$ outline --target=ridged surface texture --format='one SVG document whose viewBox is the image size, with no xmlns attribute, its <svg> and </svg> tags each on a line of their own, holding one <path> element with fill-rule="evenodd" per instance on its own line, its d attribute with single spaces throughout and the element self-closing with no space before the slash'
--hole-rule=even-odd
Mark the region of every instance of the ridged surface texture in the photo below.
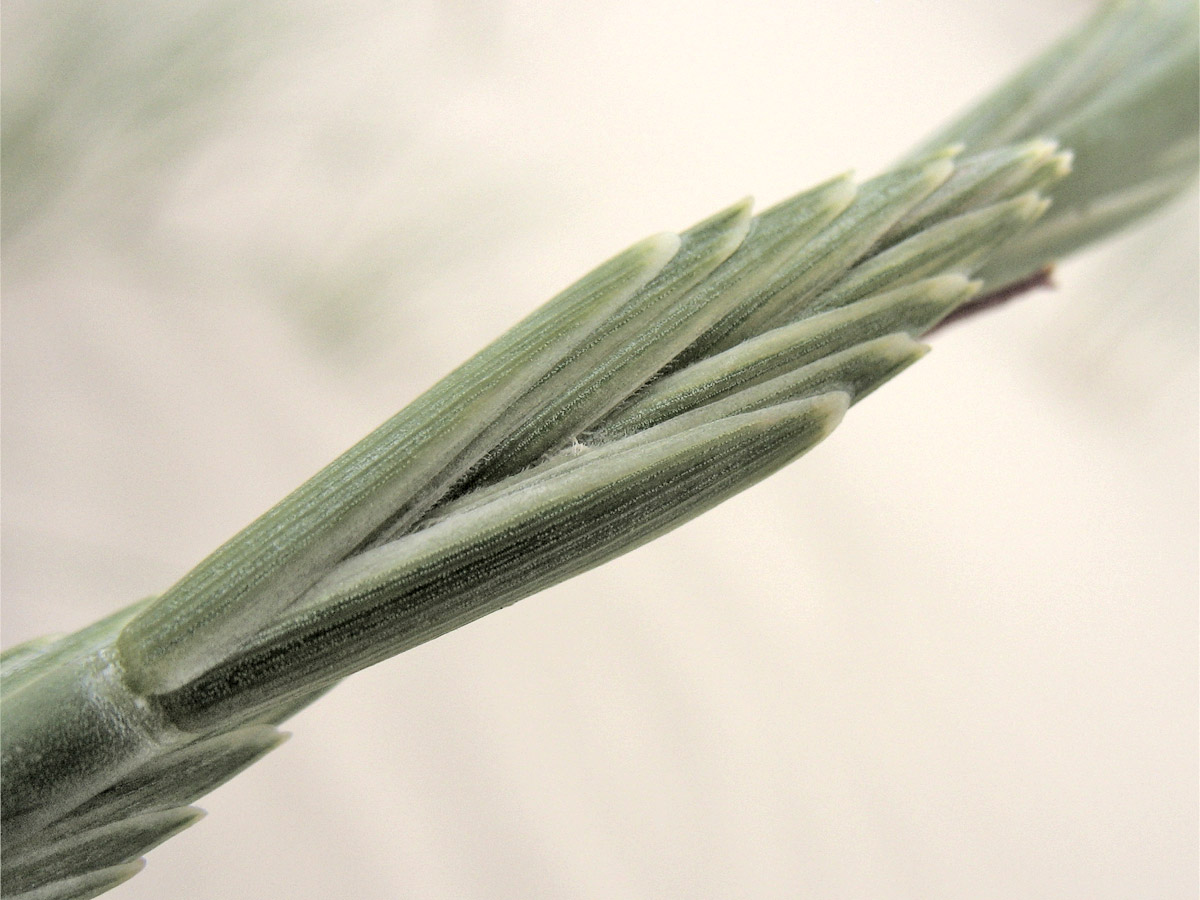
<svg viewBox="0 0 1200 900">
<path fill-rule="evenodd" d="M 93 897 L 136 873 L 142 854 L 199 818 L 193 802 L 280 744 L 277 724 L 353 673 L 619 555 L 683 523 L 798 457 L 826 436 L 851 406 L 925 354 L 920 338 L 954 311 L 1036 275 L 1044 266 L 1162 204 L 1195 175 L 1197 155 L 1196 9 L 1193 3 L 1111 5 L 890 171 L 860 184 L 840 176 L 755 215 L 745 200 L 680 233 L 653 237 L 608 260 L 455 371 L 223 546 L 167 591 L 66 638 L 27 643 L 3 654 L 3 894 L 16 899 Z"/>
</svg>

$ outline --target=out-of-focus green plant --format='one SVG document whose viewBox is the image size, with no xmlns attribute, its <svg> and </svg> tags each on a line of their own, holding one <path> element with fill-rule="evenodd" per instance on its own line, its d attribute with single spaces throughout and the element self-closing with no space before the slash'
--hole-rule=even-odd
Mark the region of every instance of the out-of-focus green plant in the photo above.
<svg viewBox="0 0 1200 900">
<path fill-rule="evenodd" d="M 198 818 L 189 804 L 279 744 L 278 723 L 354 672 L 623 553 L 688 520 L 803 454 L 834 428 L 847 408 L 924 355 L 920 337 L 957 310 L 1024 288 L 1051 262 L 1160 206 L 1195 176 L 1197 159 L 1197 13 L 1192 2 L 1112 3 L 985 101 L 884 174 L 861 184 L 838 177 L 755 216 L 744 201 L 681 233 L 652 237 L 606 262 L 502 336 L 220 548 L 173 587 L 66 638 L 28 642 L 3 653 L 3 892 L 5 897 L 91 897 L 137 872 L 140 854 Z"/>
</svg>

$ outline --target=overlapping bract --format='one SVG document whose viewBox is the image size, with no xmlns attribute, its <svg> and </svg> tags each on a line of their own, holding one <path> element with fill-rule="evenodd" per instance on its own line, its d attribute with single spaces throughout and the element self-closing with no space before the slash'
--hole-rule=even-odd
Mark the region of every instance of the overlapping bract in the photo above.
<svg viewBox="0 0 1200 900">
<path fill-rule="evenodd" d="M 189 804 L 279 743 L 276 724 L 349 674 L 620 554 L 686 521 L 794 459 L 826 436 L 849 407 L 924 354 L 919 337 L 979 292 L 1002 288 L 1163 201 L 1194 175 L 1196 164 L 1196 15 L 1193 3 L 1114 4 L 896 169 L 857 186 L 843 175 L 754 216 L 744 201 L 680 234 L 654 237 L 607 261 L 481 352 L 243 531 L 168 591 L 63 640 L 24 645 L 4 653 L 4 895 L 90 897 L 137 871 L 136 857 L 196 819 Z"/>
</svg>

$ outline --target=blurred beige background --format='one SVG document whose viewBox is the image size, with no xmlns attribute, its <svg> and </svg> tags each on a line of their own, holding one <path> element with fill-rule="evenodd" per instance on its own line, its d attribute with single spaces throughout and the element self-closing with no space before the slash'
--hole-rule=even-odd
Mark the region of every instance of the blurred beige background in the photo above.
<svg viewBox="0 0 1200 900">
<path fill-rule="evenodd" d="M 150 854 L 148 869 L 110 896 L 134 898 L 1106 898 L 1195 896 L 1197 889 L 1197 207 L 1194 193 L 1153 223 L 1059 269 L 1059 287 L 937 336 L 934 354 L 852 412 L 832 438 L 795 466 L 653 545 L 359 675 L 291 722 L 291 742 L 203 802 L 209 818 Z M 75 627 L 169 584 L 232 533 L 525 312 L 600 261 L 649 232 L 683 227 L 750 192 L 763 206 L 851 166 L 868 177 L 1084 15 L 1090 3 L 951 2 L 947 0 L 510 2 L 154 3 L 7 2 L 4 15 L 3 644 Z"/>
</svg>

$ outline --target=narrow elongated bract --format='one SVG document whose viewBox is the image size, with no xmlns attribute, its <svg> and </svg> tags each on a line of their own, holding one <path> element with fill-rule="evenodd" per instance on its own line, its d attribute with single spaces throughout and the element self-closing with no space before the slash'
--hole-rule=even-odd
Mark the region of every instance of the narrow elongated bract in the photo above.
<svg viewBox="0 0 1200 900">
<path fill-rule="evenodd" d="M 546 377 L 557 370 L 675 256 L 680 244 L 674 235 L 663 235 L 635 245 L 576 283 L 423 395 L 217 551 L 136 618 L 118 640 L 118 650 L 130 681 L 149 691 L 173 688 L 214 661 L 227 647 L 239 645 L 316 580 L 325 571 L 390 521 L 431 504 L 461 473 L 519 425 L 510 412 L 526 392 L 546 389 Z"/>
<path fill-rule="evenodd" d="M 850 401 L 845 393 L 833 393 L 696 425 L 680 435 L 634 435 L 613 452 L 563 474 L 525 480 L 518 491 L 499 492 L 493 500 L 444 519 L 426 529 L 364 553 L 335 569 L 300 601 L 296 612 L 263 632 L 252 646 L 185 688 L 160 698 L 171 718 L 187 729 L 205 728 L 257 706 L 274 703 L 297 685 L 332 681 L 452 629 L 635 547 L 705 510 L 796 457 L 830 432 Z"/>
<path fill-rule="evenodd" d="M 1197 9 L 1191 0 L 1110 4 L 1006 85 L 889 171 L 858 185 L 842 175 L 753 216 L 745 200 L 683 232 L 650 238 L 603 264 L 472 358 L 212 554 L 161 596 L 136 603 L 73 635 L 25 643 L 0 655 L 3 894 L 27 899 L 89 898 L 135 873 L 141 853 L 197 819 L 189 804 L 279 744 L 278 724 L 346 676 L 610 559 L 700 514 L 810 449 L 834 428 L 847 408 L 926 354 L 919 337 L 976 296 L 1023 284 L 1048 263 L 1158 207 L 1194 178 L 1197 165 Z"/>
</svg>

